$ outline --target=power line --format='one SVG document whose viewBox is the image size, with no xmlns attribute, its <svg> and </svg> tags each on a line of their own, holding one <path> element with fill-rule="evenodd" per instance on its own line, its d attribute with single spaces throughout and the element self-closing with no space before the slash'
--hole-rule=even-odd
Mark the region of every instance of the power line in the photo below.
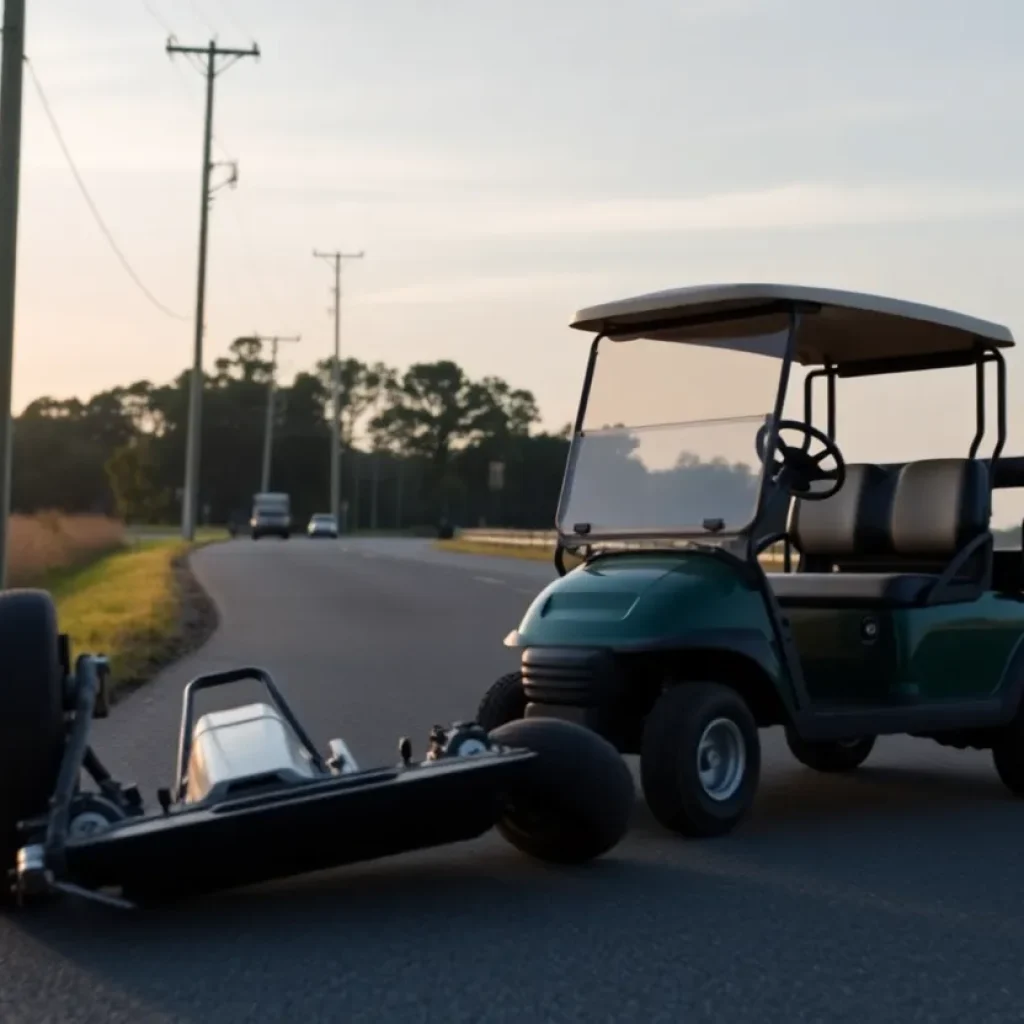
<svg viewBox="0 0 1024 1024">
<path fill-rule="evenodd" d="M 190 6 L 198 21 L 201 21 L 210 32 L 214 41 L 218 36 L 218 29 L 200 8 L 195 0 L 190 0 Z"/>
<path fill-rule="evenodd" d="M 233 11 L 228 0 L 218 0 L 218 5 L 225 14 L 233 27 L 242 35 L 253 39 L 254 35 L 246 30 L 245 26 L 241 24 L 238 18 Z"/>
<path fill-rule="evenodd" d="M 186 321 L 188 317 L 175 312 L 163 304 L 149 289 L 141 279 L 130 263 L 103 219 L 80 174 L 63 136 L 32 63 L 26 55 L 24 62 L 29 71 L 29 75 L 54 134 L 77 184 L 97 224 L 124 270 L 150 303 L 167 316 L 177 320 Z"/>
<path fill-rule="evenodd" d="M 156 23 L 169 35 L 174 34 L 165 20 L 155 9 L 148 0 L 141 0 L 142 5 L 145 10 Z"/>
</svg>

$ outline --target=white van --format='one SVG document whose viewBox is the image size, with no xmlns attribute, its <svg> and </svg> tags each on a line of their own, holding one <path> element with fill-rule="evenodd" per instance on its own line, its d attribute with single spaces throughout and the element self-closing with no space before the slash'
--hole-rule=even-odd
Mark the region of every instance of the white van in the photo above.
<svg viewBox="0 0 1024 1024">
<path fill-rule="evenodd" d="M 252 539 L 257 540 L 262 536 L 273 535 L 286 539 L 290 536 L 291 529 L 290 496 L 285 493 L 273 492 L 255 493 L 250 526 Z"/>
</svg>

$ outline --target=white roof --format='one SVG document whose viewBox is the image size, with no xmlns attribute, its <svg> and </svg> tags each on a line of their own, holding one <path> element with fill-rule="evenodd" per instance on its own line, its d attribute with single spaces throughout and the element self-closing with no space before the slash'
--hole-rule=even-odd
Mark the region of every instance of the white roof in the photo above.
<svg viewBox="0 0 1024 1024">
<path fill-rule="evenodd" d="M 1014 339 L 1008 327 L 935 307 L 872 295 L 837 290 L 774 284 L 736 284 L 692 286 L 642 295 L 579 310 L 570 325 L 575 329 L 597 333 L 614 332 L 616 339 L 637 338 L 699 343 L 715 343 L 765 352 L 764 336 L 785 331 L 788 321 L 787 303 L 807 304 L 797 339 L 797 361 L 807 365 L 901 358 L 969 350 L 980 341 L 998 347 L 1013 347 Z M 762 339 L 761 344 L 750 344 L 756 338 Z M 756 315 L 743 315 L 761 309 Z"/>
</svg>

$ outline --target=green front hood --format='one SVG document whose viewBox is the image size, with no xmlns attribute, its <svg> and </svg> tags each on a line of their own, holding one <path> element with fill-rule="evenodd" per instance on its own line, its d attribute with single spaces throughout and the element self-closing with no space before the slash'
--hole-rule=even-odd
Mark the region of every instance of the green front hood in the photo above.
<svg viewBox="0 0 1024 1024">
<path fill-rule="evenodd" d="M 756 629 L 770 640 L 772 632 L 762 597 L 740 568 L 713 555 L 692 551 L 671 552 L 632 552 L 599 558 L 550 583 L 532 603 L 519 626 L 505 641 L 510 646 L 575 646 L 628 647 L 669 644 L 695 631 L 722 629 Z"/>
</svg>

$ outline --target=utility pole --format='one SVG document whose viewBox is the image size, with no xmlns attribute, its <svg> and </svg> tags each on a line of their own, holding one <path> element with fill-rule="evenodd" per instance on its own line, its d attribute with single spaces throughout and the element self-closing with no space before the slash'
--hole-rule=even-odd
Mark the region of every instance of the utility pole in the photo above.
<svg viewBox="0 0 1024 1024">
<path fill-rule="evenodd" d="M 314 250 L 314 257 L 326 260 L 333 265 L 334 273 L 334 350 L 332 370 L 332 407 L 330 485 L 330 509 L 341 529 L 341 478 L 340 474 L 341 454 L 340 440 L 341 422 L 340 387 L 340 327 L 341 305 L 341 264 L 343 259 L 363 259 L 365 254 L 361 251 L 357 253 L 325 252 Z"/>
<path fill-rule="evenodd" d="M 0 588 L 6 587 L 7 569 L 8 523 L 10 504 L 13 419 L 11 414 L 12 392 L 20 164 L 23 63 L 24 58 L 25 0 L 5 0 L 2 41 L 2 68 L 0 72 Z"/>
<path fill-rule="evenodd" d="M 270 491 L 270 473 L 271 467 L 276 387 L 276 378 L 278 343 L 296 343 L 301 341 L 301 336 L 285 337 L 280 336 L 264 337 L 257 334 L 253 338 L 258 342 L 269 341 L 271 345 L 271 366 L 269 379 L 260 491 L 264 493 Z"/>
<path fill-rule="evenodd" d="M 182 537 L 190 542 L 194 537 L 198 507 L 201 409 L 203 382 L 203 349 L 209 207 L 212 199 L 211 174 L 214 167 L 211 157 L 215 77 L 243 57 L 259 57 L 260 51 L 256 44 L 246 50 L 220 48 L 212 39 L 207 47 L 188 47 L 176 45 L 172 38 L 167 41 L 166 50 L 171 55 L 176 53 L 205 56 L 206 99 L 201 190 L 201 204 L 193 365 L 190 380 L 185 473 L 182 514 Z M 234 185 L 237 181 L 237 167 L 233 167 L 231 178 L 225 184 Z M 233 58 L 219 68 L 217 62 L 220 57 Z"/>
<path fill-rule="evenodd" d="M 404 460 L 400 452 L 395 459 L 396 471 L 395 519 L 395 525 L 397 530 L 401 530 L 403 522 L 403 472 Z"/>
</svg>

